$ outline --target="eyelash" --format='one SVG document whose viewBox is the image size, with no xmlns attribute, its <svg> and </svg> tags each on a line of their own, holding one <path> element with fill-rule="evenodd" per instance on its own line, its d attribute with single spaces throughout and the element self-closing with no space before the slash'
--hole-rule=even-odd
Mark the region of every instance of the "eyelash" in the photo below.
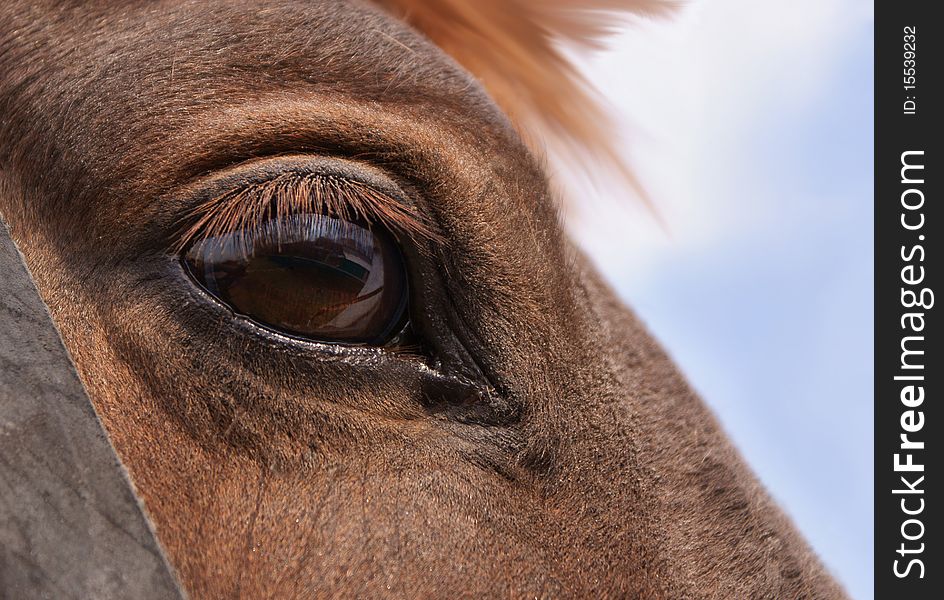
<svg viewBox="0 0 944 600">
<path fill-rule="evenodd" d="M 325 234 L 351 238 L 362 249 L 370 242 L 364 229 L 344 220 L 325 215 L 326 219 L 313 219 L 308 214 L 290 214 L 259 223 L 254 229 L 232 231 L 228 238 L 232 240 L 221 246 L 217 246 L 222 259 L 247 258 L 259 247 L 279 246 L 305 240 Z M 206 238 L 195 242 L 193 247 L 213 244 L 214 238 Z"/>
<path fill-rule="evenodd" d="M 355 180 L 328 174 L 288 172 L 232 190 L 226 191 L 201 203 L 188 214 L 174 250 L 177 254 L 199 241 L 235 232 L 257 230 L 263 224 L 296 214 L 325 214 L 349 221 L 375 223 L 386 228 L 398 238 L 404 238 L 417 242 L 443 242 L 435 229 L 419 212 L 388 194 Z"/>
</svg>

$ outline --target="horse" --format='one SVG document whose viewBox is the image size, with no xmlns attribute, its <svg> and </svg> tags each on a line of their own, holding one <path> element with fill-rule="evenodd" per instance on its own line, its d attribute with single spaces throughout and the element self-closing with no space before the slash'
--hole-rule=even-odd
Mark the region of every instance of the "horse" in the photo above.
<svg viewBox="0 0 944 600">
<path fill-rule="evenodd" d="M 477 0 L 201 0 L 9 0 L 0 5 L 0 210 L 182 588 L 192 598 L 424 597 L 771 598 L 845 598 L 845 594 L 765 490 L 662 349 L 564 232 L 556 193 L 528 123 L 544 127 L 549 136 L 610 156 L 595 110 L 554 39 L 595 45 L 615 12 L 659 14 L 666 5 L 647 0 Z"/>
</svg>

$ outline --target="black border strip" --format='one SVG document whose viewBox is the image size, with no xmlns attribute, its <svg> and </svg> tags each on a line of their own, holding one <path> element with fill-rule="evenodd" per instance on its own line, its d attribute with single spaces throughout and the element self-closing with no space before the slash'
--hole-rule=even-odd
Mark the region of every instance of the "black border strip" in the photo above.
<svg viewBox="0 0 944 600">
<path fill-rule="evenodd" d="M 46 598 L 74 598 L 158 600 L 183 600 L 187 596 L 178 583 L 126 473 L 80 381 L 71 360 L 3 220 L 0 215 L 0 598 L 27 600 Z"/>
<path fill-rule="evenodd" d="M 940 402 L 944 399 L 944 363 L 940 351 L 942 334 L 939 313 L 934 293 L 942 290 L 940 183 L 938 137 L 944 133 L 936 124 L 935 113 L 944 109 L 940 92 L 942 23 L 930 14 L 936 3 L 887 0 L 876 4 L 875 39 L 875 533 L 875 598 L 906 599 L 940 598 L 944 587 L 944 567 L 941 563 L 940 534 L 941 495 L 931 490 L 941 490 L 940 442 L 942 437 Z"/>
</svg>

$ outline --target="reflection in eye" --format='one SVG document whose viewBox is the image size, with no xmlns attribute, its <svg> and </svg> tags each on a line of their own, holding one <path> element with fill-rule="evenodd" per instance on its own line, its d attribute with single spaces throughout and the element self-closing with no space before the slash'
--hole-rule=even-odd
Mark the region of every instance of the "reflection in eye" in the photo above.
<svg viewBox="0 0 944 600">
<path fill-rule="evenodd" d="M 408 299 L 407 276 L 403 258 L 398 246 L 387 232 L 330 216 L 318 214 L 291 214 L 264 222 L 251 230 L 238 231 L 198 241 L 186 252 L 185 261 L 192 275 L 209 292 L 238 313 L 268 328 L 316 341 L 351 344 L 383 345 L 403 329 Z"/>
</svg>

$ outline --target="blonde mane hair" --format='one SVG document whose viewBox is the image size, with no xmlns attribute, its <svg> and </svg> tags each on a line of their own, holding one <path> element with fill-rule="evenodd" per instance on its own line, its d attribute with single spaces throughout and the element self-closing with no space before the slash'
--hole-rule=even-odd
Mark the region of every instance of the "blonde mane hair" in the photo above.
<svg viewBox="0 0 944 600">
<path fill-rule="evenodd" d="M 664 0 L 373 0 L 419 30 L 478 78 L 505 112 L 512 118 L 525 139 L 540 157 L 545 149 L 585 166 L 600 163 L 634 188 L 646 204 L 650 204 L 639 182 L 616 147 L 611 119 L 592 87 L 566 55 L 563 48 L 594 50 L 603 49 L 607 37 L 615 33 L 621 22 L 636 18 L 665 16 L 678 6 L 677 2 Z"/>
</svg>

